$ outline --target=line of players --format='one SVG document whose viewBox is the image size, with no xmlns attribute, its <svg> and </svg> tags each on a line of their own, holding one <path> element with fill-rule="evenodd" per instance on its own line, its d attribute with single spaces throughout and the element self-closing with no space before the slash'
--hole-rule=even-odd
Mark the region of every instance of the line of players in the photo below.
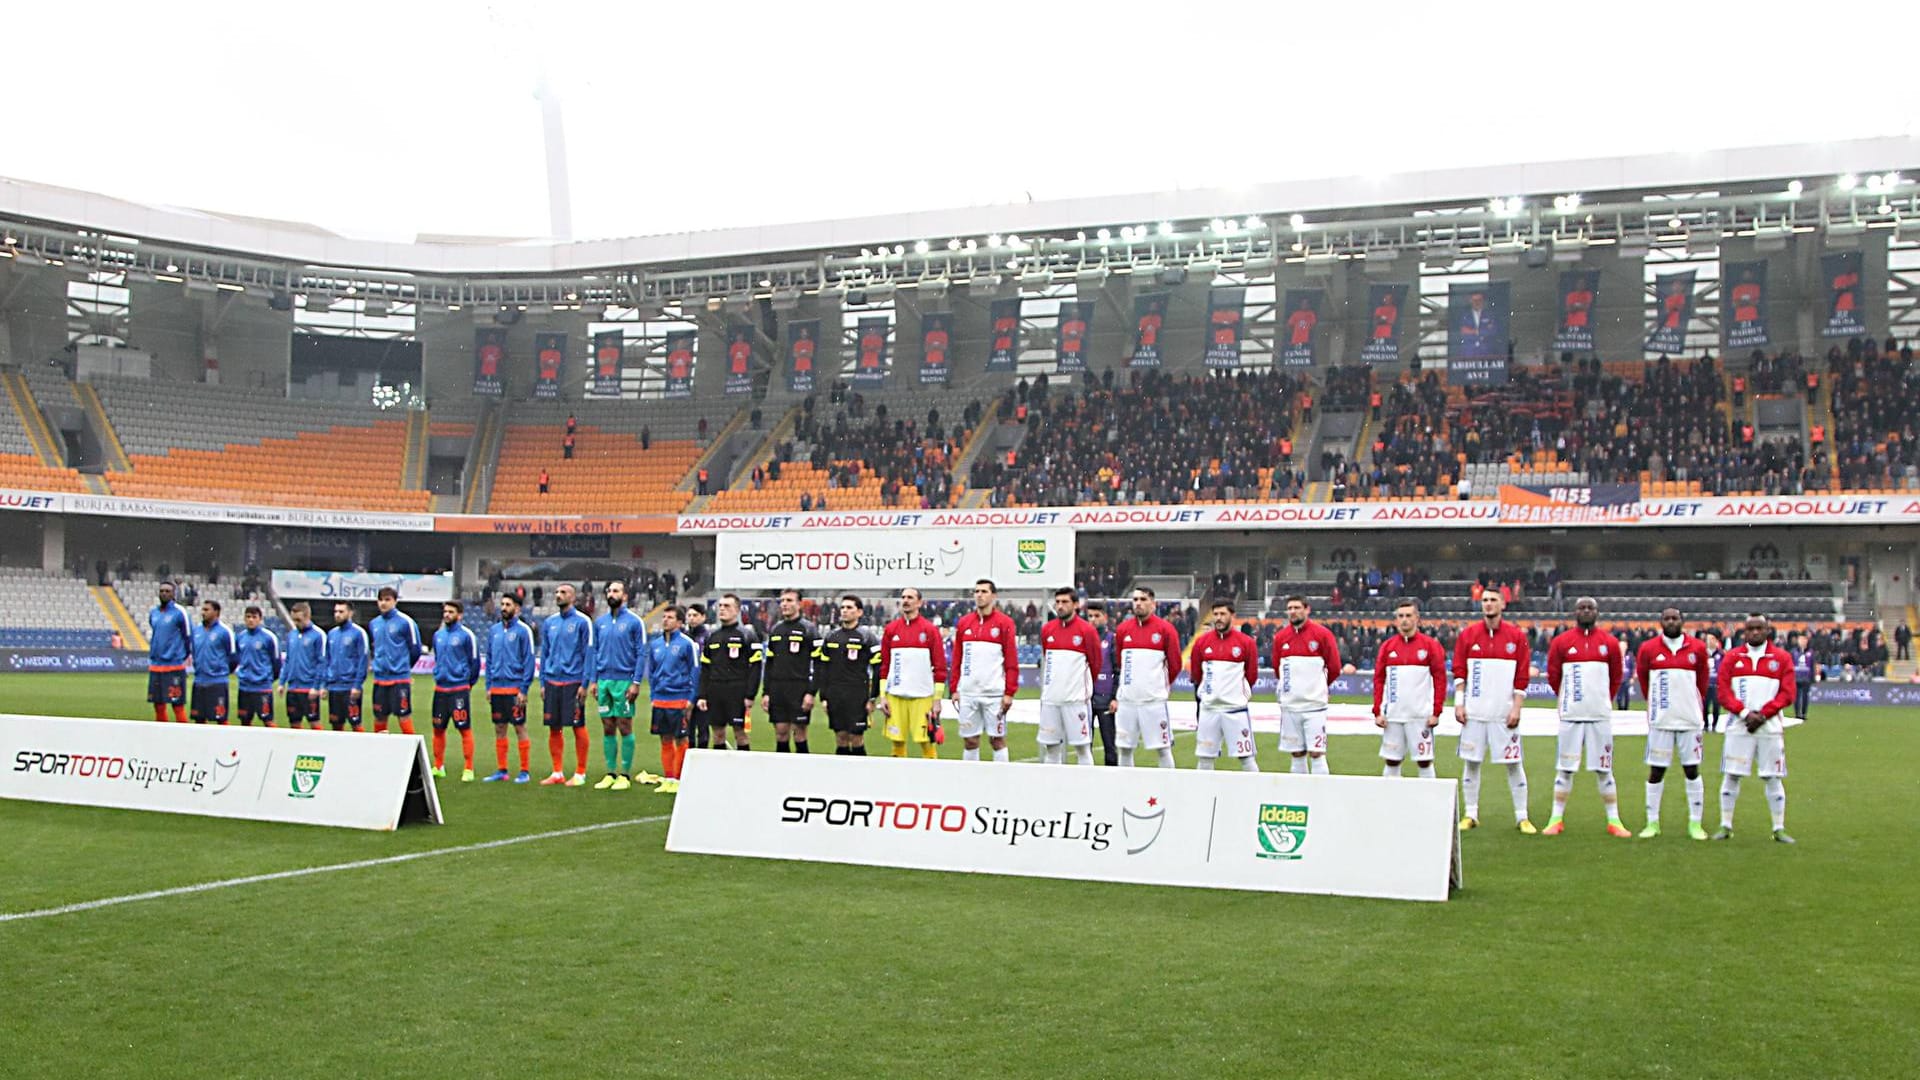
<svg viewBox="0 0 1920 1080">
<path fill-rule="evenodd" d="M 865 605 L 854 595 L 838 600 L 838 627 L 824 634 L 801 616 L 798 590 L 780 593 L 780 617 L 763 636 L 743 621 L 735 594 L 718 599 L 712 628 L 700 606 L 668 608 L 652 641 L 617 581 L 606 587 L 607 609 L 595 622 L 575 608 L 573 586 L 562 584 L 538 642 L 510 596 L 492 629 L 486 677 L 498 768 L 486 781 L 508 780 L 510 734 L 518 739 L 521 784 L 532 780 L 525 708 L 538 657 L 552 770 L 543 785 L 586 785 L 585 695 L 596 698 L 607 773 L 595 787 L 625 791 L 634 783 L 634 711 L 641 684 L 651 683 L 652 733 L 660 737 L 662 774 L 638 777 L 673 792 L 687 746 L 748 748 L 748 717 L 757 698 L 775 727 L 777 750 L 808 752 L 807 730 L 816 704 L 824 704 L 839 755 L 865 756 L 864 733 L 877 710 L 894 757 L 937 756 L 944 683 L 957 715 L 966 760 L 980 760 L 983 738 L 995 761 L 1007 761 L 1006 718 L 1019 687 L 1017 628 L 999 607 L 996 584 L 982 578 L 949 640 L 922 613 L 919 590 L 902 589 L 899 615 L 876 636 L 861 624 Z M 361 730 L 362 685 L 371 672 L 375 732 L 386 732 L 390 715 L 411 735 L 411 677 L 422 648 L 419 629 L 384 588 L 369 627 L 355 625 L 350 604 L 335 604 L 336 627 L 323 635 L 298 603 L 284 650 L 252 606 L 238 635 L 219 621 L 220 605 L 208 600 L 193 627 L 165 582 L 152 612 L 149 695 L 157 720 L 181 720 L 186 660 L 194 667 L 191 719 L 225 724 L 228 674 L 238 673 L 240 722 L 271 724 L 275 681 L 284 689 L 289 724 L 319 727 L 322 691 L 333 730 Z M 1482 765 L 1505 765 L 1518 829 L 1533 835 L 1520 725 L 1532 650 L 1497 595 L 1487 595 L 1480 620 L 1461 629 L 1450 665 L 1438 641 L 1419 631 L 1419 604 L 1403 599 L 1376 658 L 1373 705 L 1387 777 L 1412 757 L 1421 776 L 1433 777 L 1434 738 L 1451 678 L 1463 768 L 1463 831 L 1478 827 Z M 1660 635 L 1642 643 L 1635 668 L 1649 714 L 1646 839 L 1658 835 L 1665 771 L 1677 762 L 1685 772 L 1690 836 L 1702 840 L 1704 718 L 1710 695 L 1735 717 L 1723 747 L 1720 838 L 1729 837 L 1741 779 L 1757 770 L 1765 786 L 1776 839 L 1786 843 L 1782 713 L 1795 699 L 1795 668 L 1762 614 L 1748 618 L 1745 647 L 1725 656 L 1711 688 L 1705 644 L 1684 633 L 1682 613 L 1668 607 Z M 1183 665 L 1179 632 L 1156 612 L 1156 594 L 1142 586 L 1110 638 L 1082 614 L 1075 590 L 1060 588 L 1042 633 L 1039 741 L 1043 760 L 1091 765 L 1094 724 L 1129 766 L 1140 748 L 1172 768 L 1171 688 Z M 1582 763 L 1595 774 L 1612 835 L 1624 837 L 1612 760 L 1611 707 L 1623 680 L 1622 646 L 1597 625 L 1597 603 L 1576 600 L 1575 627 L 1552 639 L 1546 677 L 1557 698 L 1559 724 L 1553 810 L 1544 833 L 1563 832 L 1565 806 Z M 1196 762 L 1205 771 L 1224 755 L 1257 772 L 1250 708 L 1259 662 L 1257 643 L 1233 625 L 1232 604 L 1216 600 L 1186 662 L 1198 705 Z M 1314 620 L 1305 597 L 1291 596 L 1271 649 L 1281 715 L 1280 745 L 1296 773 L 1325 773 L 1329 687 L 1344 671 L 1334 635 Z M 481 673 L 476 636 L 450 601 L 435 636 L 434 765 L 444 777 L 445 733 L 451 724 L 461 735 L 465 781 L 474 779 L 470 693 Z M 574 731 L 575 770 L 563 772 L 564 729 Z"/>
</svg>

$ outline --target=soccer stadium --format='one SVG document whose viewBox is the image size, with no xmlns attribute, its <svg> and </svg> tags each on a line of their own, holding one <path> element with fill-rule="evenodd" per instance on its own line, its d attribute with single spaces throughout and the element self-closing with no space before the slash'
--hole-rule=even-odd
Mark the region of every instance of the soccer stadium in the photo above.
<svg viewBox="0 0 1920 1080">
<path fill-rule="evenodd" d="M 397 15 L 410 50 L 541 70 L 530 96 L 482 86 L 446 131 L 338 133 L 348 102 L 318 89 L 279 102 L 316 147 L 232 129 L 195 105 L 170 118 L 206 172 L 83 170 L 47 127 L 10 141 L 0 164 L 0 625 L 0 1076 L 552 1076 L 1900 1076 L 1919 1070 L 1912 858 L 1920 800 L 1901 768 L 1920 759 L 1920 366 L 1920 128 L 1673 150 L 1654 135 L 1600 154 L 1483 147 L 1394 169 L 1294 162 L 1210 184 L 1063 178 L 1010 198 L 909 183 L 838 203 L 741 202 L 733 178 L 649 180 L 682 136 L 636 135 L 610 201 L 598 141 L 626 142 L 532 55 L 554 32 L 513 8 Z M 946 143 L 1036 163 L 1135 138 L 1057 110 L 1026 140 L 955 83 L 956 126 L 880 135 L 921 147 L 891 163 L 834 143 L 845 185 Z M 530 196 L 408 188 L 408 157 L 512 158 Z M 747 156 L 768 188 L 796 158 L 754 127 L 809 119 L 798 96 L 698 151 Z M 462 83 L 377 71 L 365 85 L 453 109 Z M 658 79 L 655 119 L 707 121 L 699 96 Z M 1464 125 L 1481 92 L 1439 89 L 1422 124 Z M 759 34 L 841 51 L 788 12 Z M 253 200 L 277 169 L 286 202 Z"/>
</svg>

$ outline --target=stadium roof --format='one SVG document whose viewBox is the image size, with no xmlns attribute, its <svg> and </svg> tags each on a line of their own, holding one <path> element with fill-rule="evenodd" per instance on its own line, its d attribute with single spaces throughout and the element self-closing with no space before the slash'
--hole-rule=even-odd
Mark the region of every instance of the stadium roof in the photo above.
<svg viewBox="0 0 1920 1080">
<path fill-rule="evenodd" d="M 0 215 L 23 221 L 59 224 L 114 235 L 324 266 L 376 269 L 433 275 L 564 274 L 610 267 L 688 264 L 778 253 L 850 252 L 861 246 L 1077 228 L 1101 223 L 1191 221 L 1246 214 L 1359 215 L 1395 208 L 1458 206 L 1501 196 L 1550 196 L 1567 193 L 1680 191 L 1800 179 L 1810 188 L 1838 176 L 1920 167 L 1920 138 L 1901 137 L 1480 167 L 1060 200 L 577 242 L 487 237 L 420 236 L 408 244 L 345 237 L 314 226 L 185 208 L 145 205 L 100 194 L 0 178 Z"/>
</svg>

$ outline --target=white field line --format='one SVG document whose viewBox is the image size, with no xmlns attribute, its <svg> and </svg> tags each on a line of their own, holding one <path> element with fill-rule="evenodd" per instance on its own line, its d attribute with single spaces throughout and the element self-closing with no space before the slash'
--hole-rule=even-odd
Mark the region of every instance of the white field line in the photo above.
<svg viewBox="0 0 1920 1080">
<path fill-rule="evenodd" d="M 530 842 L 564 837 L 611 829 L 667 821 L 672 815 L 663 814 L 594 824 L 450 847 L 377 858 L 239 877 L 81 902 L 43 909 L 0 914 L 0 923 L 29 920 L 78 913 L 136 902 L 202 893 L 226 888 L 405 863 L 417 860 L 482 851 Z"/>
</svg>

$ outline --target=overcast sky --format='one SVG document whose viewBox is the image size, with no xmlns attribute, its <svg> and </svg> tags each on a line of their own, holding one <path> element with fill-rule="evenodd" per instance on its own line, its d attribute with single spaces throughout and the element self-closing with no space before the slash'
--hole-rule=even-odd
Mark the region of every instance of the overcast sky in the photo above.
<svg viewBox="0 0 1920 1080">
<path fill-rule="evenodd" d="M 361 237 L 409 238 L 420 232 L 543 237 L 550 221 L 539 86 L 544 73 L 564 112 L 575 239 L 1040 199 L 1593 156 L 1920 133 L 1920 97 L 1903 89 L 1899 56 L 1882 55 L 1875 36 L 1912 23 L 1906 5 L 1867 0 L 1822 12 L 1811 5 L 1640 3 L 1126 3 L 642 3 L 131 4 L 27 5 L 7 12 L 9 99 L 0 122 L 0 174 L 157 203 L 308 222 Z"/>
</svg>

